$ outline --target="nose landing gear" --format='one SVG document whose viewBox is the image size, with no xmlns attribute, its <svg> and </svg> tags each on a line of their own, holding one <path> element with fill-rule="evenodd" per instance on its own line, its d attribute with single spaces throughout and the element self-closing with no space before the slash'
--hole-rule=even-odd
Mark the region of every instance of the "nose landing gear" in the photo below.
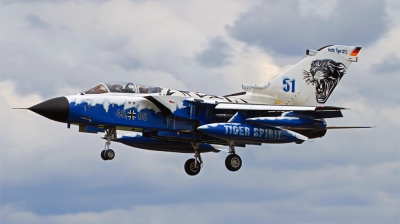
<svg viewBox="0 0 400 224">
<path fill-rule="evenodd" d="M 106 142 L 104 148 L 104 149 L 101 153 L 101 158 L 106 161 L 106 160 L 110 160 L 114 159 L 115 155 L 115 152 L 111 149 L 109 148 L 111 143 L 111 140 L 116 139 L 116 127 L 106 127 L 105 129 L 106 135 L 105 133 Z"/>
<path fill-rule="evenodd" d="M 200 172 L 203 161 L 202 161 L 199 149 L 199 143 L 192 143 L 192 145 L 195 151 L 195 155 L 193 156 L 196 158 L 188 159 L 186 162 L 184 166 L 185 171 L 188 175 L 193 176 L 197 175 Z"/>
<path fill-rule="evenodd" d="M 184 167 L 187 174 L 191 176 L 195 176 L 196 175 L 200 172 L 201 168 L 200 164 L 197 163 L 197 165 L 196 165 L 196 161 L 193 157 L 192 159 L 188 159 L 185 163 Z"/>
</svg>

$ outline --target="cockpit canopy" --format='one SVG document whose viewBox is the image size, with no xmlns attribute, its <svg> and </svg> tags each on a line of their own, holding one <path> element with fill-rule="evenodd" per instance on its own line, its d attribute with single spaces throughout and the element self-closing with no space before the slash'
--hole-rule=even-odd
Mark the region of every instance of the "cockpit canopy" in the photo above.
<svg viewBox="0 0 400 224">
<path fill-rule="evenodd" d="M 137 84 L 128 82 L 112 82 L 110 83 L 101 83 L 94 87 L 88 90 L 83 92 L 83 94 L 94 94 L 113 93 L 160 93 L 162 88 L 158 87 L 150 86 L 141 84 Z"/>
</svg>

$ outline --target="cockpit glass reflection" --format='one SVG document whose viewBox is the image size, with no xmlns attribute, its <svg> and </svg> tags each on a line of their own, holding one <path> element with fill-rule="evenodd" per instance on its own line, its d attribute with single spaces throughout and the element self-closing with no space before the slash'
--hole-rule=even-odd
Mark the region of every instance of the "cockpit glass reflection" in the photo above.
<svg viewBox="0 0 400 224">
<path fill-rule="evenodd" d="M 85 94 L 93 94 L 112 93 L 160 93 L 162 88 L 158 87 L 151 86 L 140 84 L 136 84 L 128 82 L 109 82 L 104 84 L 100 84 L 93 88 L 82 93 Z"/>
<path fill-rule="evenodd" d="M 95 87 L 84 92 L 86 94 L 99 94 L 106 93 L 108 92 L 107 88 L 102 84 L 100 84 Z"/>
<path fill-rule="evenodd" d="M 108 88 L 110 92 L 115 93 L 136 93 L 136 88 L 135 84 L 127 82 L 114 82 L 110 83 L 107 83 L 105 84 Z"/>
<path fill-rule="evenodd" d="M 137 84 L 138 88 L 138 93 L 159 93 L 161 92 L 161 88 L 159 87 L 149 86 L 147 85 Z"/>
</svg>

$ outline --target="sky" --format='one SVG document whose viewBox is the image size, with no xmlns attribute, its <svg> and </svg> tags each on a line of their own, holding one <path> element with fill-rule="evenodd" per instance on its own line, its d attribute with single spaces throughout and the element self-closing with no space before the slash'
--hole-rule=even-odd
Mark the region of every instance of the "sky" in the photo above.
<svg viewBox="0 0 400 224">
<path fill-rule="evenodd" d="M 345 1 L 341 0 L 254 1 L 242 0 L 165 0 L 161 1 L 129 0 L 3 0 L 0 4 L 0 114 L 1 118 L 0 153 L 0 222 L 5 224 L 32 223 L 257 223 L 399 223 L 400 203 L 400 139 L 400 2 L 396 0 Z M 236 148 L 243 161 L 243 167 L 237 172 L 230 172 L 224 167 L 226 152 L 202 154 L 204 165 L 199 175 L 192 177 L 184 173 L 183 164 L 194 155 L 141 150 L 116 143 L 111 143 L 117 157 L 111 161 L 104 161 L 99 157 L 104 145 L 101 134 L 79 133 L 77 127 L 67 128 L 66 124 L 54 122 L 29 111 L 10 109 L 14 107 L 29 107 L 48 99 L 77 93 L 105 81 L 126 81 L 219 95 L 241 92 L 241 84 L 264 84 L 304 58 L 306 49 L 317 49 L 330 44 L 360 46 L 359 61 L 352 65 L 326 104 L 350 108 L 342 112 L 345 118 L 327 119 L 328 125 L 371 125 L 377 128 L 357 130 L 329 130 L 325 137 L 300 144 L 267 145 Z"/>
</svg>

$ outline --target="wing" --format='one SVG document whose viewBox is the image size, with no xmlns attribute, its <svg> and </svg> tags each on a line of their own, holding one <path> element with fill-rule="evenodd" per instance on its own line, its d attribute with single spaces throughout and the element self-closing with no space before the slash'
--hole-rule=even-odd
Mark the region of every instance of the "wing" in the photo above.
<svg viewBox="0 0 400 224">
<path fill-rule="evenodd" d="M 265 112 L 274 112 L 277 114 L 291 111 L 311 116 L 316 119 L 328 118 L 343 117 L 341 111 L 346 108 L 331 106 L 304 106 L 282 105 L 255 104 L 249 103 L 236 103 L 216 101 L 217 100 L 189 98 L 172 96 L 146 96 L 145 98 L 154 103 L 164 115 L 173 115 L 187 119 L 192 119 L 189 112 L 191 107 L 208 108 L 217 111 L 215 116 L 224 117 L 232 117 L 237 111 L 249 111 L 253 114 L 258 114 L 254 111 Z M 228 114 L 224 113 L 228 110 Z"/>
<path fill-rule="evenodd" d="M 276 112 L 287 112 L 291 111 L 298 112 L 304 115 L 308 115 L 318 119 L 327 118 L 343 117 L 341 110 L 346 109 L 342 107 L 328 106 L 303 106 L 281 105 L 277 105 L 255 104 L 246 104 L 224 103 L 219 103 L 214 109 L 221 110 L 226 110 L 249 111 L 253 111 Z"/>
</svg>

